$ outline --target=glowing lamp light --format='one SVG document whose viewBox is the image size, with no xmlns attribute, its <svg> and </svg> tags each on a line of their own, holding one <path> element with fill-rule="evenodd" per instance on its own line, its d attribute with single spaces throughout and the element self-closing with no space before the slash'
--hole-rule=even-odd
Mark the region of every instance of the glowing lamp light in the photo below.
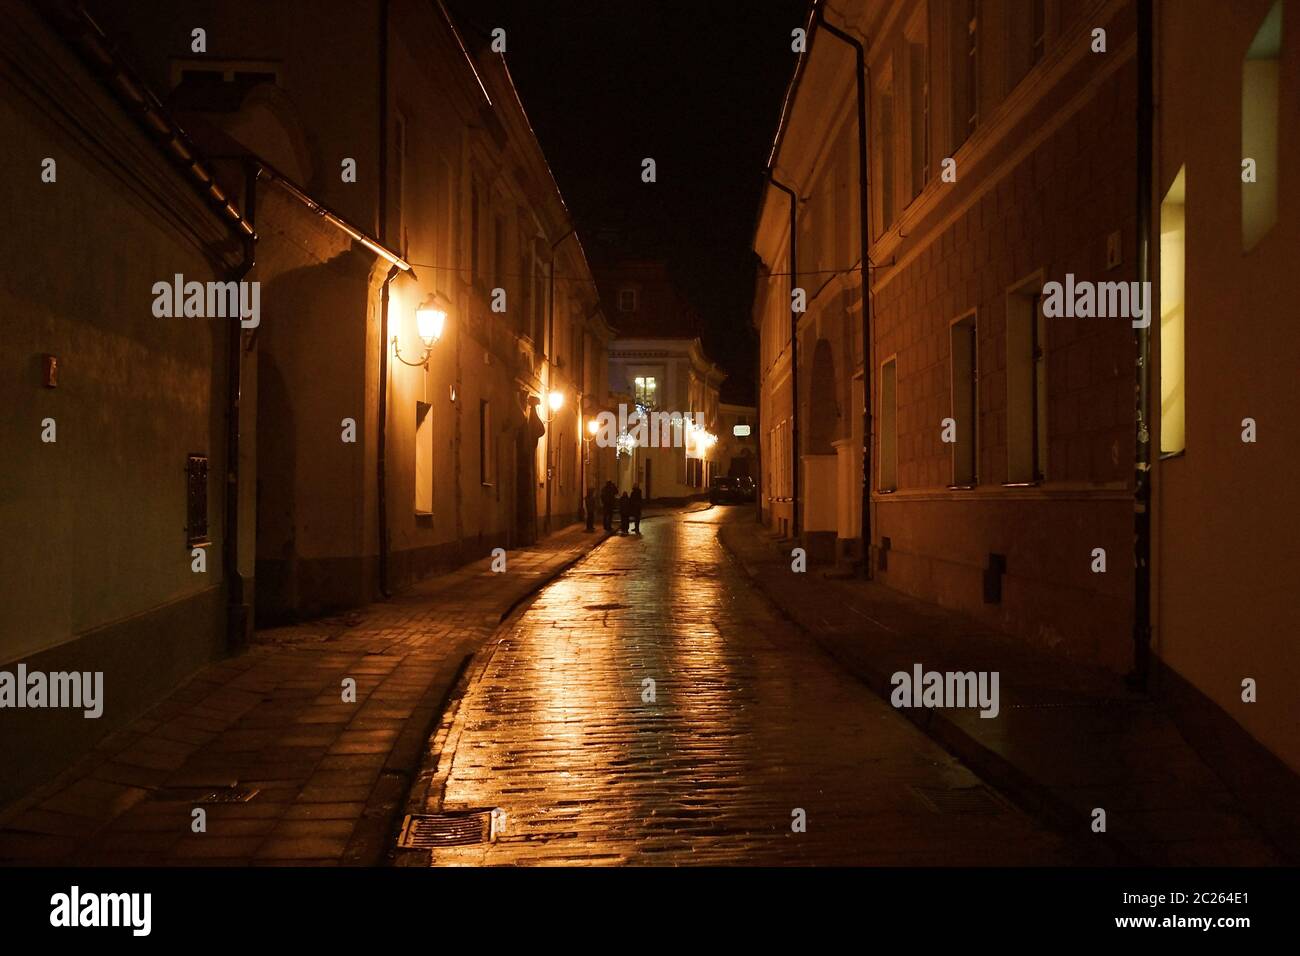
<svg viewBox="0 0 1300 956">
<path fill-rule="evenodd" d="M 434 296 L 430 294 L 421 304 L 416 311 L 418 334 L 426 346 L 430 346 L 435 342 L 439 340 L 444 330 L 448 311 L 437 301 Z"/>
<path fill-rule="evenodd" d="M 591 435 L 594 436 L 598 433 L 600 425 L 597 419 L 594 418 L 589 420 L 588 425 L 588 430 Z"/>
<path fill-rule="evenodd" d="M 548 405 L 553 412 L 557 412 L 563 407 L 565 399 L 563 393 L 559 391 L 551 391 L 548 396 Z"/>
</svg>

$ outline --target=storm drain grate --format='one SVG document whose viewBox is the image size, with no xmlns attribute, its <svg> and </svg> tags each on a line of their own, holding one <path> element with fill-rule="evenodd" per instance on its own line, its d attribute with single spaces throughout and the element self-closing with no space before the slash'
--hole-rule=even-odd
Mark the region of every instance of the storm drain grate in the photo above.
<svg viewBox="0 0 1300 956">
<path fill-rule="evenodd" d="M 442 847 L 470 845 L 493 841 L 495 837 L 492 811 L 462 811 L 437 814 L 409 814 L 405 816 L 397 842 L 398 848 L 429 849 Z"/>
<path fill-rule="evenodd" d="M 910 788 L 920 801 L 935 813 L 950 815 L 995 815 L 1007 812 L 1007 805 L 983 785 L 963 788 L 928 788 L 914 786 Z"/>
<path fill-rule="evenodd" d="M 185 802 L 200 804 L 219 804 L 246 803 L 261 791 L 256 788 L 231 786 L 218 788 L 171 788 L 154 791 L 153 800 Z"/>
<path fill-rule="evenodd" d="M 618 603 L 606 603 L 604 604 L 592 604 L 582 606 L 587 610 L 599 611 L 625 609 L 629 605 Z"/>
</svg>

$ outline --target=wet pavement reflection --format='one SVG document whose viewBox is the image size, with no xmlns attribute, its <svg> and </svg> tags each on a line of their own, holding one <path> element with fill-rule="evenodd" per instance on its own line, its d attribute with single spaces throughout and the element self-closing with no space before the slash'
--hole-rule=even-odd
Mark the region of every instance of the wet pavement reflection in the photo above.
<svg viewBox="0 0 1300 956">
<path fill-rule="evenodd" d="M 716 540 L 718 521 L 738 519 L 736 508 L 646 521 L 643 536 L 614 537 L 551 585 L 505 631 L 457 707 L 446 742 L 442 809 L 501 807 L 506 817 L 496 842 L 435 850 L 434 864 L 1044 864 L 1073 862 L 1059 838 L 1023 814 L 996 801 L 945 810 L 934 796 L 977 786 L 981 782 L 776 615 Z"/>
</svg>

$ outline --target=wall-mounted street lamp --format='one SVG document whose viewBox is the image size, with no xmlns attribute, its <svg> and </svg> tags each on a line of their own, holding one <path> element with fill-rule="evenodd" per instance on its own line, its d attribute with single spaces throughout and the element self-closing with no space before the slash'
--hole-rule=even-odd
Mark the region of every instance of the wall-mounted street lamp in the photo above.
<svg viewBox="0 0 1300 956">
<path fill-rule="evenodd" d="M 547 404 L 551 413 L 548 418 L 543 419 L 544 423 L 549 424 L 554 420 L 556 414 L 563 408 L 565 401 L 565 397 L 562 391 L 555 390 L 550 392 L 547 397 Z"/>
<path fill-rule="evenodd" d="M 416 310 L 417 333 L 424 344 L 424 353 L 421 360 L 414 362 L 408 361 L 401 356 L 398 337 L 395 333 L 392 340 L 394 357 L 407 366 L 428 368 L 428 363 L 432 347 L 441 337 L 445 328 L 448 311 L 446 300 L 440 295 L 429 294 Z"/>
</svg>

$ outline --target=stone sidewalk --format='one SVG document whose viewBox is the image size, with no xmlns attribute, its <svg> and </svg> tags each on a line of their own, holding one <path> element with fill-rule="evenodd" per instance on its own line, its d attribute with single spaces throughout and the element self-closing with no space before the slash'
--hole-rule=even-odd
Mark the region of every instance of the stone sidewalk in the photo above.
<svg viewBox="0 0 1300 956">
<path fill-rule="evenodd" d="M 531 548 L 509 552 L 506 573 L 491 573 L 488 558 L 423 582 L 386 600 L 338 617 L 258 631 L 248 652 L 208 667 L 128 727 L 112 735 L 54 781 L 7 808 L 0 820 L 0 864 L 69 865 L 367 865 L 377 863 L 389 846 L 394 819 L 447 695 L 468 659 L 514 609 L 605 538 L 574 524 Z M 191 832 L 196 807 L 206 812 L 206 833 Z M 355 679 L 355 702 L 343 702 L 344 679 Z"/>
<path fill-rule="evenodd" d="M 998 671 L 1002 711 L 997 719 L 981 719 L 977 710 L 904 708 L 900 711 L 973 770 L 1026 808 L 1070 833 L 1090 833 L 1094 807 L 1106 810 L 1106 832 L 1098 835 L 1126 862 L 1154 865 L 1270 865 L 1284 862 L 1283 854 L 1247 815 L 1225 783 L 1205 764 L 1158 705 L 1146 697 L 1126 691 L 1119 677 L 1027 646 L 956 613 L 911 598 L 873 582 L 832 578 L 815 567 L 800 575 L 790 571 L 790 541 L 778 541 L 746 510 L 729 515 L 720 532 L 722 542 L 783 615 L 813 635 L 825 650 L 888 702 L 892 690 L 891 676 L 921 663 L 926 671 Z"/>
</svg>

